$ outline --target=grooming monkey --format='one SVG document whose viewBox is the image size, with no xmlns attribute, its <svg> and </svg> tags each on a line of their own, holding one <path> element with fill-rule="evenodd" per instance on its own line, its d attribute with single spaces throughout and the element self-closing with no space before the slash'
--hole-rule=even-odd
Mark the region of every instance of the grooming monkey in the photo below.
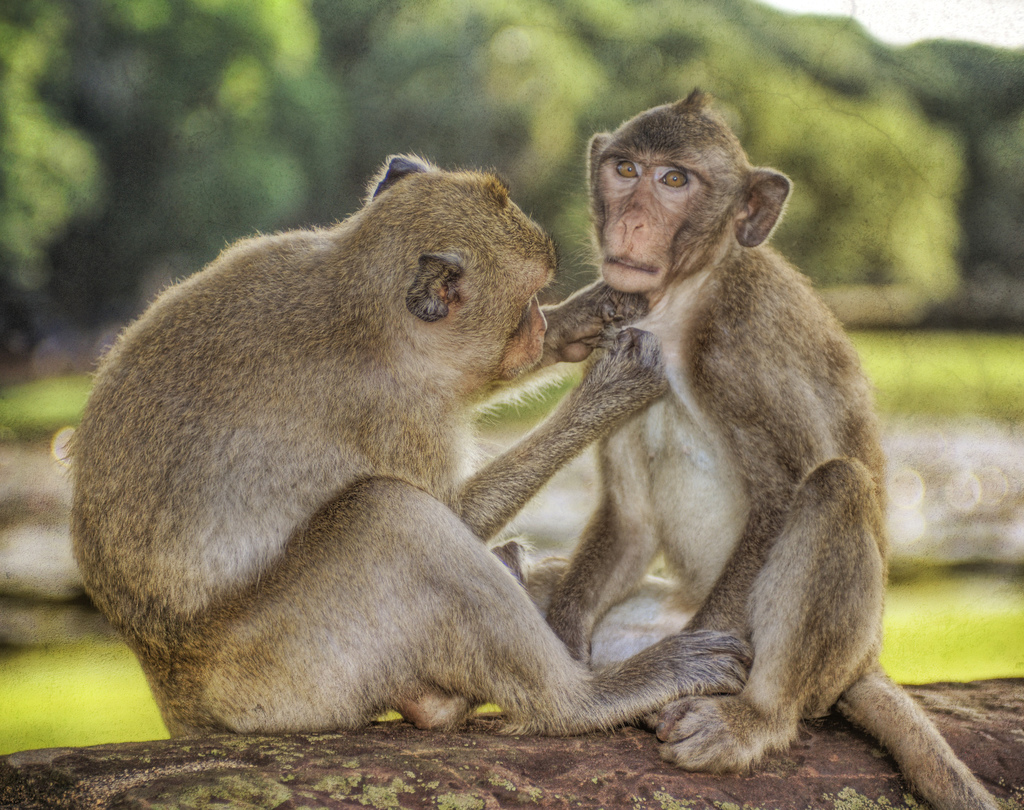
<svg viewBox="0 0 1024 810">
<path fill-rule="evenodd" d="M 664 708 L 656 726 L 665 759 L 686 769 L 716 772 L 744 771 L 766 752 L 786 748 L 796 736 L 799 720 L 822 715 L 834 705 L 881 740 L 922 795 L 938 808 L 995 808 L 995 804 L 912 700 L 885 675 L 879 664 L 887 546 L 883 517 L 883 460 L 870 389 L 852 345 L 805 278 L 765 243 L 781 214 L 791 185 L 779 172 L 751 166 L 737 139 L 698 90 L 683 101 L 652 109 L 591 140 L 588 164 L 592 217 L 604 281 L 618 291 L 646 294 L 651 311 L 635 324 L 660 338 L 671 389 L 599 443 L 603 497 L 550 601 L 547 620 L 577 658 L 587 660 L 594 624 L 636 586 L 659 552 L 679 583 L 668 608 L 695 612 L 687 628 L 735 631 L 752 641 L 754 661 L 746 686 L 737 696 L 689 696 Z"/>
<path fill-rule="evenodd" d="M 558 735 L 615 726 L 693 691 L 738 691 L 749 659 L 745 643 L 714 631 L 675 637 L 597 675 L 571 657 L 543 621 L 521 585 L 485 544 L 561 464 L 665 387 L 656 340 L 625 329 L 549 422 L 465 481 L 462 476 L 469 442 L 467 406 L 493 386 L 518 378 L 541 361 L 583 355 L 624 297 L 598 285 L 550 312 L 557 326 L 549 343 L 536 292 L 551 279 L 555 263 L 552 241 L 510 201 L 505 185 L 489 174 L 441 171 L 413 157 L 396 157 L 380 172 L 362 209 L 331 229 L 292 232 L 239 241 L 202 271 L 168 290 L 121 336 L 102 362 L 73 447 L 72 541 L 88 592 L 137 654 L 171 734 L 353 729 L 394 708 L 421 727 L 453 727 L 481 702 L 498 702 L 514 728 Z"/>
</svg>

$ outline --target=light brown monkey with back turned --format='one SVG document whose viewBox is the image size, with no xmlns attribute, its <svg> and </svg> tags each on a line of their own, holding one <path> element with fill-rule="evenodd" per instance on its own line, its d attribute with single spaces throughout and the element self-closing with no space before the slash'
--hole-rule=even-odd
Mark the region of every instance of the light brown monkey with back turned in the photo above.
<svg viewBox="0 0 1024 810">
<path fill-rule="evenodd" d="M 782 212 L 791 183 L 776 171 L 752 167 L 737 139 L 697 90 L 686 100 L 652 109 L 593 139 L 588 153 L 592 217 L 604 281 L 616 290 L 647 294 L 651 311 L 635 325 L 660 337 L 671 390 L 625 422 L 599 445 L 603 498 L 551 600 L 547 619 L 575 656 L 585 661 L 594 625 L 635 586 L 659 552 L 678 581 L 670 607 L 695 611 L 688 628 L 732 630 L 751 640 L 755 658 L 747 684 L 738 696 L 690 696 L 664 708 L 657 729 L 665 759 L 687 769 L 717 772 L 744 771 L 766 752 L 788 747 L 802 718 L 820 716 L 834 706 L 881 739 L 921 794 L 938 808 L 995 808 L 992 800 L 911 699 L 885 675 L 879 664 L 887 546 L 883 516 L 883 460 L 870 389 L 854 349 L 805 278 L 765 243 Z"/>
<path fill-rule="evenodd" d="M 315 731 L 356 727 L 393 708 L 423 727 L 455 725 L 481 702 L 498 702 L 513 727 L 545 733 L 572 733 L 618 725 L 692 690 L 735 691 L 743 684 L 746 646 L 719 632 L 672 638 L 597 676 L 567 654 L 515 578 L 485 545 L 552 473 L 593 439 L 664 388 L 657 342 L 635 330 L 624 331 L 548 423 L 466 480 L 470 403 L 546 359 L 583 355 L 623 298 L 598 285 L 550 312 L 557 326 L 549 343 L 536 294 L 551 278 L 556 263 L 551 240 L 510 201 L 505 185 L 489 174 L 440 171 L 417 159 L 397 156 L 381 172 L 363 209 L 331 229 L 292 232 L 240 241 L 198 274 L 165 291 L 104 357 L 73 445 L 73 542 L 88 592 L 137 654 L 171 733 Z"/>
</svg>

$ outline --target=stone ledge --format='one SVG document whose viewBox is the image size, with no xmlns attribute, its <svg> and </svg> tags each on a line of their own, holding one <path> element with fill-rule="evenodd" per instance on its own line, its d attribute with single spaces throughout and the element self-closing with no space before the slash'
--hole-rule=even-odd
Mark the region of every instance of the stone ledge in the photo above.
<svg viewBox="0 0 1024 810">
<path fill-rule="evenodd" d="M 0 758 L 0 807 L 34 808 L 277 808 L 440 808 L 444 810 L 478 810 L 507 807 L 606 808 L 681 810 L 744 808 L 859 810 L 921 808 L 887 756 L 871 740 L 836 714 L 805 727 L 789 752 L 770 758 L 753 775 L 720 777 L 685 773 L 660 763 L 654 736 L 630 727 L 613 733 L 569 738 L 508 737 L 495 733 L 496 722 L 482 717 L 455 734 L 420 732 L 406 723 L 380 723 L 360 732 L 259 737 L 217 735 L 204 738 L 27 751 Z M 956 684 L 935 684 L 908 689 L 928 711 L 953 748 L 1008 810 L 1024 810 L 1024 678 Z"/>
</svg>

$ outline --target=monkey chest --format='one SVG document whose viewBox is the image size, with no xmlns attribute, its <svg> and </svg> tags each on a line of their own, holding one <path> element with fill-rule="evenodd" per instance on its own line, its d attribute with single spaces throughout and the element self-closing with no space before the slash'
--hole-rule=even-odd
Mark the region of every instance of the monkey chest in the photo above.
<svg viewBox="0 0 1024 810">
<path fill-rule="evenodd" d="M 652 405 L 644 414 L 635 446 L 647 468 L 647 493 L 648 523 L 667 565 L 681 582 L 683 592 L 698 606 L 710 591 L 741 536 L 749 509 L 744 483 L 737 465 L 722 436 L 715 431 L 711 423 L 693 410 L 673 391 Z"/>
</svg>

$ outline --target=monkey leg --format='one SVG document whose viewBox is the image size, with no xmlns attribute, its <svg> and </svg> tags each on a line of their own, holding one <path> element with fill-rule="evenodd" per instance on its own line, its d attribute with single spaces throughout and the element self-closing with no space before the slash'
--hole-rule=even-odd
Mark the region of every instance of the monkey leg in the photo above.
<svg viewBox="0 0 1024 810">
<path fill-rule="evenodd" d="M 569 734 L 614 727 L 694 690 L 740 689 L 749 653 L 743 641 L 717 631 L 691 634 L 685 645 L 671 637 L 623 663 L 596 673 L 570 657 L 513 574 L 446 506 L 420 490 L 395 480 L 371 479 L 352 486 L 322 509 L 290 546 L 284 565 L 212 624 L 205 648 L 206 671 L 193 714 L 209 718 L 206 724 L 241 732 L 309 731 L 359 727 L 390 708 L 405 707 L 423 725 L 457 725 L 473 706 L 492 701 L 502 707 L 512 728 L 538 733 Z"/>
<path fill-rule="evenodd" d="M 750 591 L 748 609 L 755 660 L 745 688 L 737 696 L 685 698 L 664 709 L 656 733 L 666 744 L 661 751 L 664 759 L 689 770 L 725 772 L 744 771 L 768 751 L 784 749 L 795 739 L 800 718 L 825 714 L 848 686 L 875 661 L 880 650 L 884 565 L 876 536 L 879 516 L 870 473 L 859 461 L 835 458 L 811 471 L 797 492 L 785 525 Z"/>
<path fill-rule="evenodd" d="M 673 581 L 648 574 L 640 580 L 627 595 L 603 614 L 594 627 L 590 637 L 590 663 L 592 667 L 598 667 L 624 660 L 664 638 L 678 633 L 694 615 L 679 605 L 677 584 Z M 569 560 L 564 557 L 547 557 L 535 561 L 527 560 L 523 581 L 538 609 L 546 616 L 553 593 L 569 566 Z"/>
</svg>

